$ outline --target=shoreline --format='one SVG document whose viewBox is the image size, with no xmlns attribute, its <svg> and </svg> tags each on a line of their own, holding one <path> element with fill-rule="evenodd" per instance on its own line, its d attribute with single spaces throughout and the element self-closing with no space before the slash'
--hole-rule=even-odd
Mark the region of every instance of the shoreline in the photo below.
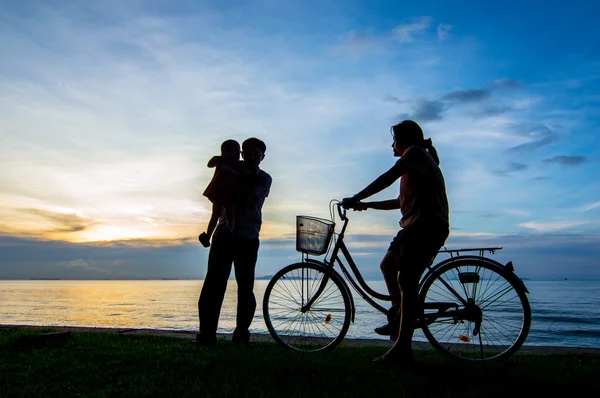
<svg viewBox="0 0 600 398">
<path fill-rule="evenodd" d="M 195 336 L 197 332 L 144 328 L 122 328 L 100 327 L 70 326 L 53 326 L 0 324 L 0 330 L 46 330 L 50 329 L 58 331 L 78 333 L 113 333 L 121 335 L 159 336 L 164 337 L 186 339 L 192 340 Z M 529 346 L 525 345 L 514 355 L 557 355 L 600 356 L 600 348 L 576 347 L 538 346 Z M 392 343 L 390 341 L 379 339 L 354 339 L 346 338 L 339 346 L 359 347 L 361 346 L 378 347 L 391 347 Z M 275 342 L 269 334 L 252 334 L 252 340 L 259 342 Z M 413 344 L 413 349 L 420 350 L 433 350 L 433 347 L 428 343 L 415 341 Z M 232 333 L 217 333 L 217 338 L 223 341 L 231 339 Z"/>
</svg>

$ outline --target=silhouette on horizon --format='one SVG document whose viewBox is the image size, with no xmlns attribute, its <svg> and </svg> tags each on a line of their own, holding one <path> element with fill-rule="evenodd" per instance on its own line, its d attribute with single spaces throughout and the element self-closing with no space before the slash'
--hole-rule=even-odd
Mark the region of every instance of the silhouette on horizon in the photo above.
<svg viewBox="0 0 600 398">
<path fill-rule="evenodd" d="M 198 344 L 212 346 L 216 344 L 216 333 L 221 309 L 232 267 L 234 267 L 235 277 L 238 286 L 236 324 L 232 339 L 234 344 L 247 345 L 250 341 L 249 329 L 256 309 L 256 300 L 253 292 L 255 277 L 255 270 L 260 242 L 259 238 L 262 221 L 262 209 L 265 199 L 269 194 L 272 182 L 271 176 L 259 167 L 265 155 L 267 145 L 258 138 L 248 138 L 242 144 L 242 162 L 235 160 L 235 154 L 239 154 L 239 145 L 236 150 L 237 141 L 229 140 L 225 141 L 221 151 L 229 157 L 212 157 L 218 169 L 207 190 L 208 196 L 213 198 L 213 211 L 209 228 L 205 234 L 207 239 L 212 235 L 208 260 L 207 272 L 198 302 L 199 330 L 195 340 Z M 213 218 L 217 219 L 214 232 L 210 230 Z M 201 243 L 204 238 L 202 233 L 200 237 Z M 209 168 L 214 163 L 209 162 Z"/>
<path fill-rule="evenodd" d="M 374 361 L 412 362 L 413 358 L 411 343 L 418 315 L 419 298 L 418 291 L 420 276 L 443 245 L 449 234 L 449 210 L 444 179 L 439 166 L 439 158 L 430 138 L 425 140 L 421 127 L 413 120 L 405 120 L 391 127 L 393 155 L 400 158 L 394 166 L 353 197 L 344 199 L 344 206 L 359 211 L 370 209 L 385 210 L 401 210 L 400 230 L 391 243 L 381 262 L 380 267 L 390 296 L 398 296 L 392 302 L 388 323 L 375 329 L 376 333 L 389 336 L 395 343 L 387 353 Z M 374 202 L 360 202 L 388 187 L 400 178 L 400 193 L 398 197 L 390 200 Z"/>
</svg>

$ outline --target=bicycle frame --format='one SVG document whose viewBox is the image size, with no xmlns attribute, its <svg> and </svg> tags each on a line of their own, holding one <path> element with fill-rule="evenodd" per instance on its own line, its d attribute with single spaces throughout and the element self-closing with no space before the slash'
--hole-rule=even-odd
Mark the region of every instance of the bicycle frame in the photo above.
<svg viewBox="0 0 600 398">
<path fill-rule="evenodd" d="M 468 249 L 437 250 L 449 256 L 434 264 L 435 256 L 425 265 L 418 281 L 417 320 L 413 327 L 422 330 L 425 336 L 436 349 L 451 358 L 474 360 L 504 359 L 515 353 L 523 344 L 530 329 L 531 313 L 525 283 L 515 274 L 512 262 L 502 264 L 484 255 L 488 252 L 493 253 L 503 247 L 484 247 Z M 372 289 L 364 279 L 344 240 L 349 221 L 340 201 L 334 204 L 342 221 L 337 226 L 338 234 L 326 220 L 321 220 L 327 227 L 326 233 L 320 234 L 318 228 L 314 228 L 313 240 L 303 240 L 306 236 L 300 234 L 311 230 L 297 230 L 297 250 L 302 253 L 302 261 L 284 267 L 269 281 L 263 301 L 263 310 L 269 331 L 276 341 L 286 347 L 301 351 L 320 351 L 334 347 L 342 341 L 356 315 L 356 307 L 350 285 L 361 298 L 373 308 L 386 316 L 391 324 L 390 310 L 381 301 L 394 301 L 400 297 L 380 293 Z M 332 324 L 332 313 L 343 314 Z M 324 258 L 309 258 L 311 254 L 322 255 L 327 252 Z M 332 232 L 336 238 L 331 244 Z M 331 220 L 335 223 L 336 217 L 332 215 Z M 334 269 L 337 263 L 341 271 Z M 305 226 L 299 221 L 298 227 Z"/>
<path fill-rule="evenodd" d="M 336 205 L 341 218 L 344 222 L 335 244 L 330 259 L 325 258 L 323 262 L 302 257 L 304 261 L 324 265 L 326 272 L 322 282 L 312 298 L 301 309 L 306 312 L 323 291 L 328 281 L 328 272 L 335 273 L 333 269 L 334 265 L 338 264 L 345 278 L 359 295 L 364 300 L 387 317 L 389 310 L 375 301 L 372 297 L 385 301 L 392 301 L 401 297 L 383 294 L 375 291 L 366 283 L 344 242 L 344 236 L 349 220 L 340 210 L 340 206 Z M 436 268 L 451 262 L 468 259 L 480 261 L 513 271 L 512 262 L 504 265 L 483 256 L 486 251 L 493 253 L 502 247 L 490 247 L 470 249 L 440 250 L 439 253 L 448 253 L 451 257 L 433 266 L 434 258 L 430 261 L 420 280 L 419 289 Z M 449 314 L 464 315 L 467 310 L 458 310 L 447 312 L 452 305 L 440 303 L 434 307 L 425 309 L 442 309 L 444 313 L 437 316 L 430 314 L 427 318 L 436 318 L 440 316 L 449 316 Z M 448 290 L 452 292 L 463 305 L 467 306 L 468 302 L 445 281 L 441 280 Z M 478 251 L 480 256 L 461 256 L 460 252 Z M 350 268 L 351 274 L 340 257 L 340 252 Z M 526 287 L 522 283 L 522 288 L 527 292 Z"/>
</svg>

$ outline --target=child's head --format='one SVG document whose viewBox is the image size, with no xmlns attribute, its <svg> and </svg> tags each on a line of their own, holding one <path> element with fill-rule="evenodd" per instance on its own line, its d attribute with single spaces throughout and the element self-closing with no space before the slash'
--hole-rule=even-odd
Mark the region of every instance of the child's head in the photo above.
<svg viewBox="0 0 600 398">
<path fill-rule="evenodd" d="M 228 161 L 233 162 L 238 161 L 240 156 L 240 144 L 236 141 L 232 139 L 228 139 L 221 144 L 221 156 Z"/>
</svg>

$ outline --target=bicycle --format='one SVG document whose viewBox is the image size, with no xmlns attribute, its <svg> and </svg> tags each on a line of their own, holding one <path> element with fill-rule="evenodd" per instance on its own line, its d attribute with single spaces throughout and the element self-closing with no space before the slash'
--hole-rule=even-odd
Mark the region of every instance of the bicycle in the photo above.
<svg viewBox="0 0 600 398">
<path fill-rule="evenodd" d="M 448 357 L 470 361 L 484 361 L 504 359 L 515 353 L 525 341 L 530 330 L 531 310 L 527 297 L 528 291 L 522 280 L 516 275 L 511 261 L 504 265 L 483 255 L 487 252 L 493 254 L 502 247 L 484 247 L 467 249 L 445 249 L 438 251 L 451 256 L 433 266 L 433 258 L 421 276 L 419 287 L 420 306 L 417 324 L 433 347 Z M 331 220 L 307 216 L 297 216 L 296 249 L 302 253 L 302 261 L 286 266 L 273 276 L 265 291 L 263 302 L 263 315 L 270 334 L 280 345 L 297 351 L 314 352 L 329 350 L 341 343 L 355 318 L 356 310 L 350 286 L 375 309 L 388 317 L 390 311 L 373 300 L 391 301 L 394 297 L 376 292 L 365 282 L 344 241 L 344 235 L 349 222 L 346 211 L 337 200 L 330 206 Z M 321 256 L 330 250 L 335 231 L 335 206 L 343 223 L 332 250 L 331 256 L 321 261 L 308 256 Z M 352 276 L 340 256 L 340 252 L 352 272 Z M 333 268 L 337 262 L 342 274 Z M 478 251 L 478 255 L 462 254 Z"/>
</svg>

